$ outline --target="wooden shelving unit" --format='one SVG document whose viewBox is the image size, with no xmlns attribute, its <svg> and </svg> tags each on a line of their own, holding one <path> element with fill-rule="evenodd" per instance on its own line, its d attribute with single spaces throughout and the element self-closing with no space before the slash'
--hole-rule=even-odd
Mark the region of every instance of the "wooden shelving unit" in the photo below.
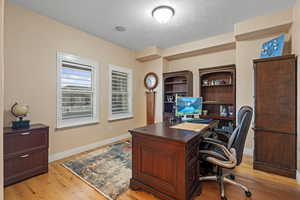
<svg viewBox="0 0 300 200">
<path fill-rule="evenodd" d="M 176 81 L 178 82 L 175 81 L 173 82 L 165 82 L 165 85 L 170 85 L 181 84 L 185 84 L 188 82 L 184 81 Z"/>
<path fill-rule="evenodd" d="M 206 119 L 210 119 L 225 120 L 234 121 L 235 119 L 235 117 L 224 117 L 216 115 L 201 115 L 200 118 Z"/>
<path fill-rule="evenodd" d="M 231 102 L 224 102 L 218 101 L 219 102 L 214 102 L 210 101 L 212 102 L 208 101 L 204 101 L 203 104 L 212 105 L 232 105 L 235 103 Z"/>
<path fill-rule="evenodd" d="M 200 85 L 199 90 L 199 94 L 203 99 L 203 109 L 208 111 L 208 115 L 201 115 L 200 118 L 207 118 L 220 120 L 219 127 L 228 126 L 230 122 L 235 127 L 236 119 L 236 74 L 235 65 L 230 65 L 226 66 L 215 67 L 211 68 L 199 69 L 199 81 Z M 222 117 L 220 107 L 222 106 L 226 111 L 226 115 Z"/>
<path fill-rule="evenodd" d="M 165 91 L 165 94 L 175 94 L 186 93 L 189 91 L 185 90 L 179 91 L 180 90 L 176 91 Z"/>
<path fill-rule="evenodd" d="M 233 85 L 231 84 L 222 84 L 218 85 L 204 85 L 201 87 L 223 87 L 228 86 L 229 87 Z"/>
<path fill-rule="evenodd" d="M 193 75 L 191 71 L 177 71 L 179 72 L 175 72 L 165 73 L 163 74 L 164 84 L 164 94 L 163 92 L 164 97 L 163 101 L 164 105 L 164 109 L 163 114 L 164 120 L 168 120 L 170 118 L 175 116 L 175 100 L 176 96 L 193 96 Z"/>
</svg>

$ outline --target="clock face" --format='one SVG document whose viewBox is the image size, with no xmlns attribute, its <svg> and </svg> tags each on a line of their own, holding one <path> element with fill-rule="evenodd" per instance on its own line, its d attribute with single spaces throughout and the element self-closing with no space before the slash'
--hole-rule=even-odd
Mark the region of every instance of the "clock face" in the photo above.
<svg viewBox="0 0 300 200">
<path fill-rule="evenodd" d="M 154 87 L 156 83 L 156 79 L 154 75 L 149 75 L 146 80 L 146 83 L 149 88 L 153 88 Z"/>
<path fill-rule="evenodd" d="M 158 78 L 157 78 L 156 74 L 152 73 L 148 73 L 150 74 L 146 75 L 145 80 L 145 84 L 146 88 L 151 90 L 155 88 L 156 87 L 158 82 Z"/>
</svg>

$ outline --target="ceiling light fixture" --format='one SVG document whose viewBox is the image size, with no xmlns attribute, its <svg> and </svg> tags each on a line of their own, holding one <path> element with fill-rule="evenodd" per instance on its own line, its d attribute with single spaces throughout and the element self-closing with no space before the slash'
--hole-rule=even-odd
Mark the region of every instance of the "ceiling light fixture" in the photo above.
<svg viewBox="0 0 300 200">
<path fill-rule="evenodd" d="M 115 29 L 116 30 L 120 32 L 122 32 L 126 31 L 126 28 L 122 26 L 116 26 Z"/>
<path fill-rule="evenodd" d="M 153 8 L 152 14 L 153 18 L 158 21 L 158 22 L 162 24 L 166 23 L 171 20 L 171 18 L 175 15 L 175 11 L 172 7 L 168 6 L 167 6 L 163 5 L 165 6 L 160 6 L 155 8 L 154 10 Z"/>
</svg>

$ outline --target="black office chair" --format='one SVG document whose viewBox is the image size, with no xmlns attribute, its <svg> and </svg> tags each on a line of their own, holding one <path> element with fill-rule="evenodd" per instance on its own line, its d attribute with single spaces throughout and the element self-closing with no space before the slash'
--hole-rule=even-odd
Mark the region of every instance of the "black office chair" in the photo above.
<svg viewBox="0 0 300 200">
<path fill-rule="evenodd" d="M 203 142 L 208 145 L 206 145 L 205 149 L 200 150 L 201 160 L 212 164 L 217 167 L 217 171 L 216 175 L 200 177 L 200 181 L 212 180 L 218 182 L 220 187 L 221 197 L 222 200 L 226 200 L 224 189 L 224 182 L 228 183 L 233 184 L 240 187 L 244 190 L 247 197 L 251 197 L 251 193 L 247 187 L 233 180 L 235 179 L 234 175 L 230 174 L 223 174 L 223 169 L 233 169 L 241 163 L 246 139 L 248 133 L 252 118 L 253 113 L 253 109 L 248 106 L 243 106 L 238 113 L 238 125 L 230 136 L 227 143 L 223 141 L 213 138 L 205 138 Z"/>
</svg>

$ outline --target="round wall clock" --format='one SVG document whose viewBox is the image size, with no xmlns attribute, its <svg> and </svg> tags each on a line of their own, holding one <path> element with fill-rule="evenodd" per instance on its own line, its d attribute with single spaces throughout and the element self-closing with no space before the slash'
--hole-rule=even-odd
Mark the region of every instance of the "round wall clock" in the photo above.
<svg viewBox="0 0 300 200">
<path fill-rule="evenodd" d="M 144 79 L 144 84 L 146 88 L 150 90 L 154 90 L 157 87 L 158 83 L 158 77 L 155 73 L 151 72 L 147 74 L 146 75 Z"/>
</svg>

